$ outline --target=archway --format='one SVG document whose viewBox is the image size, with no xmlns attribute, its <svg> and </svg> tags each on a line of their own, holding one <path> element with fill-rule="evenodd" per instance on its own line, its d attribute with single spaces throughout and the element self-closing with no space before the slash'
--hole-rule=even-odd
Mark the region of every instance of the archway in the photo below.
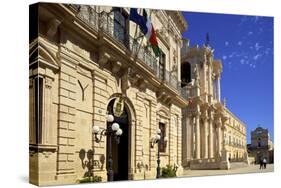
<svg viewBox="0 0 281 188">
<path fill-rule="evenodd" d="M 113 163 L 114 181 L 126 180 L 130 179 L 129 174 L 130 174 L 129 170 L 131 167 L 131 161 L 133 160 L 131 156 L 131 144 L 132 146 L 131 140 L 132 130 L 131 132 L 132 119 L 132 115 L 133 113 L 128 105 L 125 100 L 124 110 L 120 117 L 118 117 L 114 116 L 114 122 L 117 122 L 122 130 L 123 130 L 123 134 L 121 135 L 119 144 L 114 140 L 116 139 L 112 139 L 112 155 Z M 116 96 L 109 101 L 107 108 L 108 115 L 109 114 L 115 115 L 113 113 L 113 106 L 116 99 Z M 109 140 L 107 137 L 107 162 L 108 160 L 108 144 Z M 108 123 L 107 126 L 111 126 Z"/>
</svg>

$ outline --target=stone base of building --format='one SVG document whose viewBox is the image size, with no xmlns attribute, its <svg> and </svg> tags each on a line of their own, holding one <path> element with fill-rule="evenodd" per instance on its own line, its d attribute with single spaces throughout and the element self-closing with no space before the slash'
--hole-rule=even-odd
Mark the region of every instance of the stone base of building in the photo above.
<svg viewBox="0 0 281 188">
<path fill-rule="evenodd" d="M 183 175 L 183 167 L 181 166 L 179 166 L 176 173 L 177 177 L 179 177 Z"/>
<path fill-rule="evenodd" d="M 204 170 L 211 169 L 209 170 L 216 169 L 229 169 L 230 167 L 230 165 L 228 161 L 223 161 L 215 159 L 195 159 L 190 161 L 190 169 L 197 170 Z"/>
<path fill-rule="evenodd" d="M 226 170 L 230 169 L 230 165 L 229 161 L 221 161 L 220 164 L 220 169 L 225 170 Z"/>
</svg>

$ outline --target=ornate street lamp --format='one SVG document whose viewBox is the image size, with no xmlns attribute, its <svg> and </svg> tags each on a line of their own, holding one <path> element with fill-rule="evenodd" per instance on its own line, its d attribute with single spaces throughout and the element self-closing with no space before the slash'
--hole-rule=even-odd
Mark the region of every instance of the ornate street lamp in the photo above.
<svg viewBox="0 0 281 188">
<path fill-rule="evenodd" d="M 167 137 L 164 137 L 164 140 L 161 139 L 161 137 L 162 135 L 160 134 L 163 134 L 159 128 L 157 131 L 157 134 L 151 138 L 151 148 L 153 148 L 155 144 L 159 143 L 158 144 L 158 148 L 157 159 L 157 173 L 156 178 L 160 178 L 160 146 L 162 143 L 163 141 L 164 143 L 165 144 L 166 144 L 168 139 Z"/>
<path fill-rule="evenodd" d="M 93 126 L 93 132 L 95 136 L 95 142 L 98 143 L 101 141 L 103 136 L 108 136 L 109 140 L 108 141 L 108 152 L 109 150 L 108 157 L 108 171 L 107 173 L 108 177 L 108 181 L 113 181 L 114 177 L 113 167 L 112 150 L 112 138 L 113 136 L 118 145 L 120 141 L 120 136 L 121 136 L 123 132 L 118 123 L 114 122 L 113 124 L 114 118 L 114 116 L 110 114 L 108 115 L 107 115 L 106 119 L 109 125 L 107 128 L 108 129 L 102 129 L 102 130 L 96 125 Z"/>
</svg>

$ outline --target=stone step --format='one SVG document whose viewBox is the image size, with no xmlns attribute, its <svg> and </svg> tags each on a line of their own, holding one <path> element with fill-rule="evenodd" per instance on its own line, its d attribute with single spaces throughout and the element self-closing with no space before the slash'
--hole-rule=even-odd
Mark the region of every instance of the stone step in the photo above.
<svg viewBox="0 0 281 188">
<path fill-rule="evenodd" d="M 231 162 L 230 164 L 230 168 L 233 169 L 241 168 L 246 167 L 249 165 L 244 162 Z"/>
</svg>

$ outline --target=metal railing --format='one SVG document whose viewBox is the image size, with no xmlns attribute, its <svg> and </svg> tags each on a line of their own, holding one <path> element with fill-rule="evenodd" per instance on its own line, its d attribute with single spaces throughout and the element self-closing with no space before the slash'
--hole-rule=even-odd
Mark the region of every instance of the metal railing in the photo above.
<svg viewBox="0 0 281 188">
<path fill-rule="evenodd" d="M 247 147 L 241 144 L 235 143 L 233 142 L 225 141 L 224 144 L 230 146 L 240 148 L 244 148 Z"/>
<path fill-rule="evenodd" d="M 137 58 L 142 61 L 155 76 L 159 79 L 173 88 L 178 91 L 181 96 L 187 99 L 188 95 L 187 90 L 189 89 L 181 87 L 181 82 L 177 80 L 176 76 L 172 75 L 172 72 L 165 70 L 161 72 L 160 69 L 159 63 L 157 59 L 152 52 L 148 47 L 141 44 L 141 38 L 135 38 L 130 35 L 127 30 L 122 27 L 119 23 L 115 21 L 112 14 L 104 12 L 99 13 L 94 10 L 91 6 L 84 5 L 77 8 L 79 13 L 77 15 L 81 20 L 95 30 L 102 33 L 107 35 L 113 39 L 117 42 L 122 46 L 125 47 L 132 56 Z"/>
</svg>

